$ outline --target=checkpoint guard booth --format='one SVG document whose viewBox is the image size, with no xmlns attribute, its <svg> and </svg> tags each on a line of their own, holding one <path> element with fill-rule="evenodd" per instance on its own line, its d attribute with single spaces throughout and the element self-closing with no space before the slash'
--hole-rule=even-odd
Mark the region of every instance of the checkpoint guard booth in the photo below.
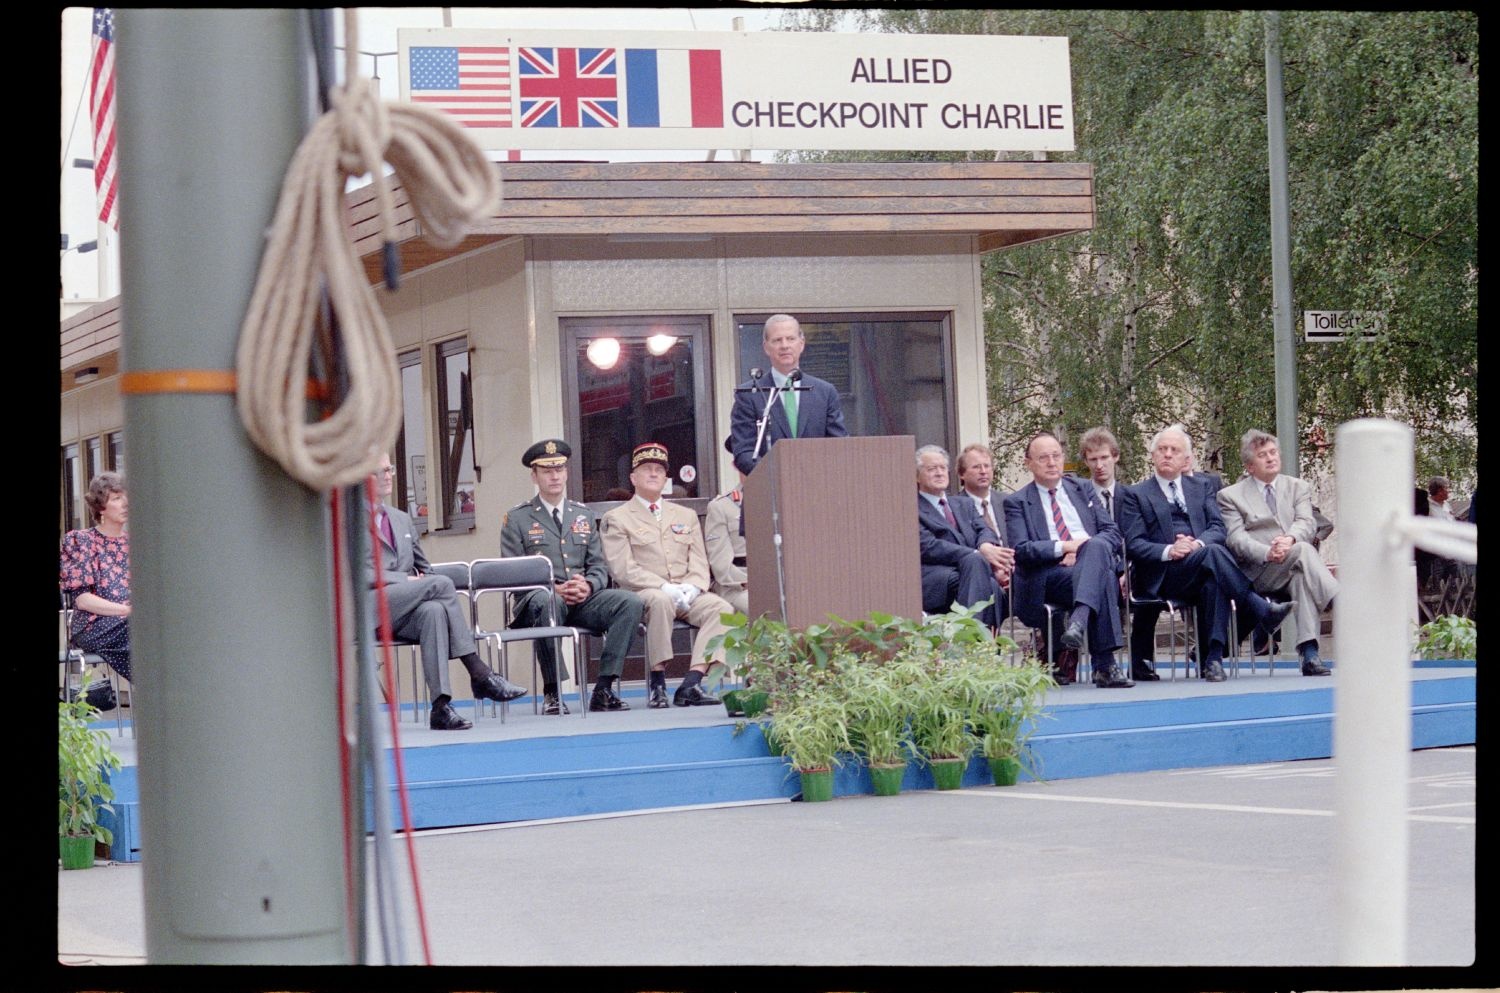
<svg viewBox="0 0 1500 993">
<path fill-rule="evenodd" d="M 502 515 L 534 492 L 520 455 L 534 440 L 562 436 L 573 446 L 569 498 L 597 504 L 628 497 L 629 451 L 644 440 L 661 441 L 671 454 L 669 493 L 701 513 L 710 498 L 741 483 L 724 445 L 735 388 L 762 364 L 761 325 L 775 312 L 797 316 L 807 337 L 802 368 L 838 387 L 851 436 L 902 436 L 956 450 L 989 437 L 982 259 L 990 252 L 1091 229 L 1095 206 L 1092 165 L 1044 159 L 1074 146 L 1066 39 L 923 36 L 528 32 L 427 29 L 401 32 L 402 94 L 462 115 L 467 104 L 416 68 L 439 57 L 462 69 L 481 49 L 507 88 L 506 114 L 465 122 L 484 148 L 550 161 L 498 161 L 503 199 L 497 210 L 458 246 L 441 250 L 426 242 L 401 189 L 395 189 L 401 278 L 396 292 L 383 286 L 382 223 L 370 186 L 346 195 L 348 227 L 389 325 L 403 383 L 404 425 L 391 456 L 398 472 L 393 498 L 414 516 L 432 562 L 498 556 Z M 120 434 L 118 298 L 62 321 L 63 524 L 82 518 L 81 492 Z M 564 161 L 597 148 L 964 149 L 966 160 L 886 162 Z M 568 93 L 566 80 L 611 84 L 612 101 Z M 862 484 L 911 492 L 911 472 Z M 995 148 L 1032 153 L 1031 160 L 1009 160 Z M 770 79 L 763 64 L 798 66 Z M 655 125 L 641 123 L 648 100 L 655 101 Z"/>
</svg>

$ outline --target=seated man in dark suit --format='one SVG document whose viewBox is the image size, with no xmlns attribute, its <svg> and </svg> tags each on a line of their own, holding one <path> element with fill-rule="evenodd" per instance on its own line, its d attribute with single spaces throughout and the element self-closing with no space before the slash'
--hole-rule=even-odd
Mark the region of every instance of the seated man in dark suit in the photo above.
<svg viewBox="0 0 1500 993">
<path fill-rule="evenodd" d="M 799 373 L 798 364 L 805 347 L 805 337 L 797 320 L 789 315 L 777 314 L 767 319 L 763 333 L 763 350 L 772 363 L 771 374 L 747 382 L 737 389 L 731 413 L 731 434 L 726 443 L 740 472 L 748 476 L 759 461 L 776 441 L 787 438 L 847 437 L 838 390 L 828 381 Z M 772 406 L 764 435 L 757 447 L 758 425 L 771 387 L 785 387 L 791 379 L 796 389 L 785 389 Z"/>
<path fill-rule="evenodd" d="M 1118 519 L 1132 568 L 1135 594 L 1140 597 L 1194 601 L 1201 612 L 1200 641 L 1207 645 L 1200 653 L 1200 677 L 1217 682 L 1226 679 L 1222 666 L 1231 598 L 1244 617 L 1267 632 L 1275 630 L 1292 610 L 1294 603 L 1273 604 L 1256 592 L 1226 546 L 1226 530 L 1216 501 L 1203 481 L 1183 475 L 1190 459 L 1190 442 L 1184 430 L 1175 424 L 1152 438 L 1151 457 L 1156 472 L 1149 478 L 1124 490 L 1120 498 Z M 1151 623 L 1138 616 L 1131 635 L 1132 668 L 1150 668 L 1154 655 L 1154 611 Z"/>
<path fill-rule="evenodd" d="M 1002 587 L 1009 583 L 1015 552 L 1000 546 L 999 537 L 986 526 L 970 499 L 948 499 L 946 493 L 949 480 L 949 455 L 937 445 L 926 445 L 916 451 L 918 498 L 919 545 L 922 577 L 923 610 L 929 613 L 946 613 L 954 602 L 967 607 L 988 599 L 993 602 L 978 616 L 995 630 L 1007 615 Z"/>
<path fill-rule="evenodd" d="M 1046 603 L 1062 609 L 1053 617 L 1067 617 L 1061 639 L 1068 647 L 1081 648 L 1087 632 L 1095 686 L 1113 688 L 1131 687 L 1135 684 L 1116 669 L 1114 655 L 1122 640 L 1114 562 L 1121 543 L 1118 528 L 1096 498 L 1091 484 L 1063 475 L 1063 448 L 1056 436 L 1044 431 L 1033 437 L 1026 448 L 1025 466 L 1033 475 L 1034 485 L 1023 486 L 1003 501 L 1007 535 L 1016 555 L 1015 614 L 1034 629 L 1047 626 Z"/>
<path fill-rule="evenodd" d="M 394 470 L 388 456 L 384 456 L 374 481 L 378 500 L 370 507 L 379 536 L 380 571 L 368 577 L 371 590 L 384 586 L 393 636 L 420 644 L 424 676 L 431 698 L 430 728 L 434 730 L 466 730 L 473 726 L 452 708 L 448 659 L 459 658 L 469 675 L 473 698 L 506 701 L 525 695 L 526 689 L 497 675 L 478 657 L 471 619 L 459 603 L 455 587 L 448 577 L 432 573 L 409 515 L 385 502 L 391 494 Z"/>
</svg>

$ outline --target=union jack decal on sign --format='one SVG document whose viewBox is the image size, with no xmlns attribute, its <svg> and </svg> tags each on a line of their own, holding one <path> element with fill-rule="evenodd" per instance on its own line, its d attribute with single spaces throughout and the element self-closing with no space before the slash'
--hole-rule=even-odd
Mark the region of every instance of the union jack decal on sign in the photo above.
<svg viewBox="0 0 1500 993">
<path fill-rule="evenodd" d="M 613 48 L 542 48 L 522 47 L 518 52 L 520 124 L 524 128 L 619 128 L 618 50 Z"/>
</svg>

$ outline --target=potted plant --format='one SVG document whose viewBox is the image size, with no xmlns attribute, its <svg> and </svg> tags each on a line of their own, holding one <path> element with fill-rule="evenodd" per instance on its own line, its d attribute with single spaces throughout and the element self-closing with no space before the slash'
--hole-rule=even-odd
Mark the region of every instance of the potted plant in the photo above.
<svg viewBox="0 0 1500 993">
<path fill-rule="evenodd" d="M 1416 653 L 1424 660 L 1451 659 L 1464 660 L 1477 660 L 1477 628 L 1473 620 L 1459 615 L 1450 614 L 1437 617 L 1417 629 Z"/>
<path fill-rule="evenodd" d="M 774 723 L 774 737 L 795 770 L 800 774 L 803 800 L 808 801 L 832 800 L 832 769 L 840 763 L 839 753 L 850 750 L 845 703 L 836 693 L 826 689 L 821 692 L 806 692 L 787 707 L 778 708 Z"/>
<path fill-rule="evenodd" d="M 937 789 L 954 789 L 959 787 L 978 740 L 970 723 L 972 688 L 968 683 L 972 677 L 961 667 L 941 658 L 913 688 L 912 699 L 911 738 L 931 769 Z"/>
<path fill-rule="evenodd" d="M 107 732 L 92 728 L 90 723 L 100 712 L 88 702 L 86 694 L 88 675 L 82 692 L 72 700 L 59 702 L 59 726 L 58 730 L 60 790 L 59 823 L 60 855 L 64 869 L 87 868 L 93 865 L 95 842 L 112 843 L 112 833 L 98 822 L 99 811 L 112 811 L 113 790 L 108 781 L 108 771 L 120 769 L 122 760 L 109 748 Z"/>
<path fill-rule="evenodd" d="M 863 758 L 869 770 L 875 794 L 882 796 L 899 794 L 911 752 L 910 721 L 913 707 L 912 686 L 921 676 L 920 671 L 909 663 L 894 662 L 882 665 L 877 657 L 861 656 L 855 664 L 844 668 L 839 686 L 846 705 L 849 737 L 853 750 Z"/>
<path fill-rule="evenodd" d="M 998 786 L 1015 785 L 1023 763 L 1032 778 L 1038 778 L 1026 743 L 1035 730 L 1036 719 L 1041 713 L 1046 692 L 1054 683 L 1048 672 L 1032 657 L 1028 657 L 1019 665 L 1011 665 L 995 660 L 989 663 L 976 659 L 976 665 L 987 670 L 984 674 L 985 693 L 977 699 L 978 705 L 970 720 L 979 736 L 979 750 L 988 762 L 994 784 Z"/>
</svg>

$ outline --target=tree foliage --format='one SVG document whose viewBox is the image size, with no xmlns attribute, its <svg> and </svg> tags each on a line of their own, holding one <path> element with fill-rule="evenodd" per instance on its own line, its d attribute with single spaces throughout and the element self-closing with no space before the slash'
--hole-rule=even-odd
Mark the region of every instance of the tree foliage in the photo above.
<svg viewBox="0 0 1500 993">
<path fill-rule="evenodd" d="M 1097 215 L 1093 231 L 990 255 L 983 262 L 992 442 L 1008 451 L 1038 428 L 1057 429 L 1067 443 L 1092 424 L 1108 424 L 1122 441 L 1127 479 L 1146 471 L 1144 446 L 1151 433 L 1174 420 L 1188 425 L 1203 463 L 1238 474 L 1237 437 L 1249 427 L 1275 428 L 1269 172 L 1266 130 L 1265 21 L 1259 11 L 1024 11 L 926 9 L 789 12 L 783 27 L 806 30 L 849 28 L 896 33 L 1060 35 L 1070 38 L 1077 148 L 1068 158 L 1094 163 Z M 1397 416 L 1417 431 L 1418 470 L 1472 481 L 1477 443 L 1477 157 L 1478 21 L 1471 12 L 1295 11 L 1280 15 L 1289 167 L 1294 322 L 1299 340 L 1301 310 L 1384 310 L 1389 329 L 1374 343 L 1297 344 L 1302 470 L 1328 460 L 1337 424 L 1361 416 Z M 997 153 L 822 153 L 794 153 L 800 160 L 1003 158 Z"/>
</svg>

